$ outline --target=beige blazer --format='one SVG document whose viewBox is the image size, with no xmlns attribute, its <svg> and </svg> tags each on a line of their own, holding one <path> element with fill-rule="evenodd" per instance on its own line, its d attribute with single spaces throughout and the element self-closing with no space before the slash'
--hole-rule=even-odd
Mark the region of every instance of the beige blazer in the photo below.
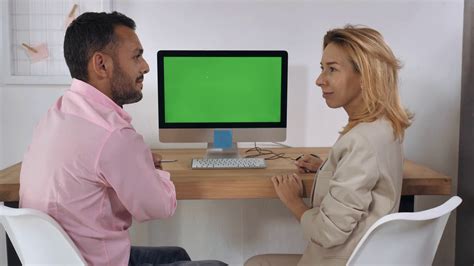
<svg viewBox="0 0 474 266">
<path fill-rule="evenodd" d="M 312 208 L 304 213 L 301 219 L 304 234 L 308 239 L 309 243 L 298 265 L 302 266 L 313 265 L 345 265 L 353 250 L 363 235 L 373 223 L 384 215 L 398 211 L 402 185 L 403 154 L 401 141 L 395 140 L 391 123 L 383 118 L 369 123 L 361 123 L 339 138 L 332 148 L 328 158 L 320 168 L 316 175 L 311 198 Z"/>
</svg>

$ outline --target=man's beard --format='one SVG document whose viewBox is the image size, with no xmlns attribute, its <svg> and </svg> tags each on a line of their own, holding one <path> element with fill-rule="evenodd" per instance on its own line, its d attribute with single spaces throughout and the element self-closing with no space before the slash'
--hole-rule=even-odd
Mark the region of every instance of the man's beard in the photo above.
<svg viewBox="0 0 474 266">
<path fill-rule="evenodd" d="M 143 96 L 140 90 L 135 89 L 136 81 L 127 75 L 121 68 L 118 64 L 113 64 L 117 67 L 114 68 L 113 77 L 111 81 L 111 87 L 112 99 L 117 105 L 122 106 L 125 104 L 135 103 L 141 100 Z M 136 79 L 143 79 L 143 76 Z"/>
</svg>

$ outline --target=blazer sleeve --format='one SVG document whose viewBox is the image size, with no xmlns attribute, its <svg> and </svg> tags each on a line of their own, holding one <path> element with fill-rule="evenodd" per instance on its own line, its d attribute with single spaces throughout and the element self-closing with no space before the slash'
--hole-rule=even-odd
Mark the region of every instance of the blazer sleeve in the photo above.
<svg viewBox="0 0 474 266">
<path fill-rule="evenodd" d="M 379 173 L 376 155 L 365 136 L 351 134 L 340 139 L 340 142 L 336 144 L 333 150 L 333 156 L 336 156 L 338 162 L 333 175 L 329 178 L 328 192 L 323 198 L 320 207 L 315 207 L 305 212 L 301 218 L 301 222 L 305 236 L 309 237 L 311 241 L 324 247 L 328 248 L 345 243 L 348 238 L 361 219 L 363 219 L 367 214 L 372 201 L 372 191 L 379 178 Z"/>
</svg>

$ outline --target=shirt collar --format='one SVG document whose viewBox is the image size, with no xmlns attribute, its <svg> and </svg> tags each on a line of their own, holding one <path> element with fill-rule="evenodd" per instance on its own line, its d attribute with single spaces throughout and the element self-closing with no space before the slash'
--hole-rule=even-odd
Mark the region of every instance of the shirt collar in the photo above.
<svg viewBox="0 0 474 266">
<path fill-rule="evenodd" d="M 100 104 L 113 110 L 119 114 L 123 119 L 130 123 L 132 119 L 130 115 L 108 97 L 96 88 L 89 84 L 83 81 L 77 79 L 73 79 L 71 84 L 70 91 L 77 93 L 94 102 Z"/>
</svg>

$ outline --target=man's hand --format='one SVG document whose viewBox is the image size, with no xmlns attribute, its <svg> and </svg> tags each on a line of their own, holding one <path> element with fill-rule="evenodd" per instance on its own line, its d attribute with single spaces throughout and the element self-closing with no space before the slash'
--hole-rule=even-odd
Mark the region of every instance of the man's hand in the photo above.
<svg viewBox="0 0 474 266">
<path fill-rule="evenodd" d="M 273 183 L 275 190 L 277 194 L 280 199 L 285 205 L 294 215 L 299 221 L 304 212 L 309 209 L 302 199 L 303 191 L 303 183 L 300 177 L 296 174 L 291 175 L 281 175 L 273 176 L 271 179 Z"/>
<path fill-rule="evenodd" d="M 163 170 L 161 162 L 162 158 L 162 156 L 158 154 L 154 153 L 152 153 L 153 160 L 155 168 L 158 169 Z"/>
<path fill-rule="evenodd" d="M 298 169 L 299 174 L 300 173 L 304 173 L 313 172 L 313 173 L 317 172 L 318 168 L 319 168 L 323 161 L 322 159 L 313 155 L 309 154 L 305 154 L 295 161 L 295 164 Z"/>
</svg>

